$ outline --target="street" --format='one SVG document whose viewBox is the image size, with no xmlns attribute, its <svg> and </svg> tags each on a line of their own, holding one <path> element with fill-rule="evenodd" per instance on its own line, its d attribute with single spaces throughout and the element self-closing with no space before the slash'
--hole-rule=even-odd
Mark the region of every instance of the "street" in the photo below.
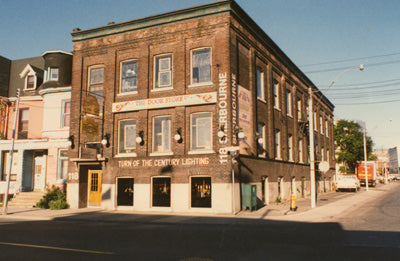
<svg viewBox="0 0 400 261">
<path fill-rule="evenodd" d="M 142 260 L 322 260 L 397 260 L 400 255 L 400 226 L 398 222 L 400 215 L 400 207 L 397 200 L 400 196 L 399 184 L 395 184 L 380 197 L 357 208 L 351 208 L 326 222 L 311 222 L 218 217 L 193 217 L 182 222 L 158 222 L 164 218 L 158 215 L 137 217 L 132 221 L 124 221 L 121 215 L 116 215 L 114 220 L 107 219 L 103 222 L 97 217 L 90 221 L 90 214 L 72 217 L 62 217 L 49 221 L 20 220 L 10 217 L 0 219 L 0 260 L 7 260 L 121 260 L 125 259 Z M 384 184 L 356 196 L 370 195 L 384 189 Z M 340 197 L 353 197 L 351 192 Z"/>
</svg>

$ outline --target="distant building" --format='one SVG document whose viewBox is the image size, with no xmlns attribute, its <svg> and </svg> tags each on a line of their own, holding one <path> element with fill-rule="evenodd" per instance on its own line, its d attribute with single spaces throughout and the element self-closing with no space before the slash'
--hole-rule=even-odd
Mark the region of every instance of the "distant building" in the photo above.
<svg viewBox="0 0 400 261">
<path fill-rule="evenodd" d="M 385 168 L 388 169 L 389 169 L 389 155 L 388 150 L 376 150 L 371 153 L 377 157 L 376 164 L 377 162 L 377 170 L 381 173 L 379 174 L 384 174 Z"/>
<path fill-rule="evenodd" d="M 11 183 L 9 193 L 14 194 L 24 191 L 43 191 L 52 185 L 63 186 L 66 180 L 68 160 L 67 156 L 70 116 L 72 54 L 61 51 L 47 51 L 38 57 L 15 60 L 0 59 L 0 73 L 9 72 L 9 80 L 0 83 L 2 88 L 1 129 L 2 140 L 0 140 L 0 168 L 1 172 L 0 183 L 0 195 L 4 195 L 5 191 L 7 175 L 9 170 L 12 132 L 14 124 L 15 114 L 18 113 L 15 137 L 15 145 L 11 171 Z M 18 88 L 20 92 L 19 110 L 15 113 L 16 97 Z"/>
<path fill-rule="evenodd" d="M 297 197 L 310 195 L 310 179 L 307 112 L 310 87 L 313 93 L 313 113 L 316 161 L 329 161 L 331 170 L 317 175 L 320 192 L 332 190 L 332 177 L 334 170 L 333 113 L 334 106 L 244 11 L 233 1 L 218 1 L 212 3 L 135 20 L 84 30 L 75 29 L 72 34 L 74 49 L 72 91 L 71 136 L 74 143 L 69 152 L 70 159 L 67 198 L 72 207 L 100 206 L 109 209 L 119 208 L 152 211 L 229 213 L 240 210 L 243 203 L 240 190 L 242 185 L 256 185 L 259 204 L 268 204 L 276 200 L 288 200 L 293 192 Z M 240 146 L 238 156 L 232 161 L 230 150 Z"/>
<path fill-rule="evenodd" d="M 388 152 L 389 162 L 389 172 L 392 174 L 398 174 L 399 172 L 399 165 L 400 159 L 399 161 L 400 151 L 399 152 L 400 147 L 399 146 L 395 146 L 397 147 L 389 148 Z"/>
</svg>

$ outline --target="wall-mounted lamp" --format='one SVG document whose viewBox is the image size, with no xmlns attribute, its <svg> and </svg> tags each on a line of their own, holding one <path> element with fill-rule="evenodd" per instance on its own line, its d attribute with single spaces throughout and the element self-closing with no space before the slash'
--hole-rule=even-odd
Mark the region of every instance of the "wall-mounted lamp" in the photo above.
<svg viewBox="0 0 400 261">
<path fill-rule="evenodd" d="M 264 141 L 265 140 L 261 137 L 260 133 L 256 132 L 254 136 L 255 141 L 259 144 L 262 145 Z"/>
<path fill-rule="evenodd" d="M 144 138 L 143 140 L 144 134 L 144 130 L 143 132 L 142 130 L 138 132 L 138 136 L 136 138 L 136 142 L 142 146 L 144 145 Z"/>
<path fill-rule="evenodd" d="M 182 143 L 183 139 L 182 138 L 182 129 L 180 128 L 179 127 L 176 131 L 176 133 L 174 137 L 174 138 L 178 143 Z"/>
<path fill-rule="evenodd" d="M 245 135 L 241 128 L 237 125 L 236 124 L 233 131 L 235 136 L 236 134 L 238 138 L 241 139 L 245 138 Z"/>
<path fill-rule="evenodd" d="M 217 134 L 221 141 L 225 140 L 226 138 L 225 129 L 224 125 L 220 125 L 219 129 Z"/>
<path fill-rule="evenodd" d="M 74 149 L 75 145 L 74 144 L 74 135 L 72 135 L 68 137 L 68 145 L 72 148 L 70 149 Z"/>
<path fill-rule="evenodd" d="M 104 136 L 104 138 L 101 142 L 103 146 L 110 147 L 110 134 L 108 133 L 107 132 Z"/>
</svg>

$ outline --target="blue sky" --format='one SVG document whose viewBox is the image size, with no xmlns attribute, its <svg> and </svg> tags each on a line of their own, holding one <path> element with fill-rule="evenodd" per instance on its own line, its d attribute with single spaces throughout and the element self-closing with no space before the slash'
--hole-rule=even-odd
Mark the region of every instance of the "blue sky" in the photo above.
<svg viewBox="0 0 400 261">
<path fill-rule="evenodd" d="M 399 114 L 400 102 L 400 20 L 398 12 L 400 8 L 400 0 L 373 0 L 337 0 L 333 1 L 323 0 L 237 0 L 237 2 L 292 60 L 320 89 L 324 89 L 345 69 L 361 64 L 365 65 L 365 71 L 353 70 L 346 73 L 325 93 L 335 105 L 335 119 L 361 120 L 366 122 L 368 135 L 373 137 L 376 149 L 386 148 L 400 145 L 400 118 Z M 12 59 L 17 59 L 38 56 L 46 50 L 57 50 L 72 51 L 72 44 L 70 34 L 75 27 L 86 29 L 105 25 L 111 21 L 120 22 L 210 2 L 206 0 L 150 0 L 146 1 L 132 0 L 109 1 L 103 0 L 68 1 L 48 0 L 39 1 L 7 0 L 0 0 L 0 55 Z"/>
</svg>

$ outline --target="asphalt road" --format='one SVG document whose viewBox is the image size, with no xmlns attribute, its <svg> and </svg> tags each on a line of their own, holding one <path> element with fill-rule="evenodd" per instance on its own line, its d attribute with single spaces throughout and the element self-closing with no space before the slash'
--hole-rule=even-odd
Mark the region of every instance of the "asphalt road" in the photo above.
<svg viewBox="0 0 400 261">
<path fill-rule="evenodd" d="M 344 260 L 400 260 L 400 206 L 399 202 L 400 190 L 391 190 L 378 200 L 351 210 L 340 217 L 335 222 L 325 223 L 290 222 L 266 220 L 240 219 L 241 221 L 216 224 L 207 224 L 199 222 L 175 224 L 146 222 L 103 222 L 75 221 L 61 218 L 53 221 L 19 221 L 15 219 L 0 219 L 0 260 L 186 260 Z"/>
</svg>

